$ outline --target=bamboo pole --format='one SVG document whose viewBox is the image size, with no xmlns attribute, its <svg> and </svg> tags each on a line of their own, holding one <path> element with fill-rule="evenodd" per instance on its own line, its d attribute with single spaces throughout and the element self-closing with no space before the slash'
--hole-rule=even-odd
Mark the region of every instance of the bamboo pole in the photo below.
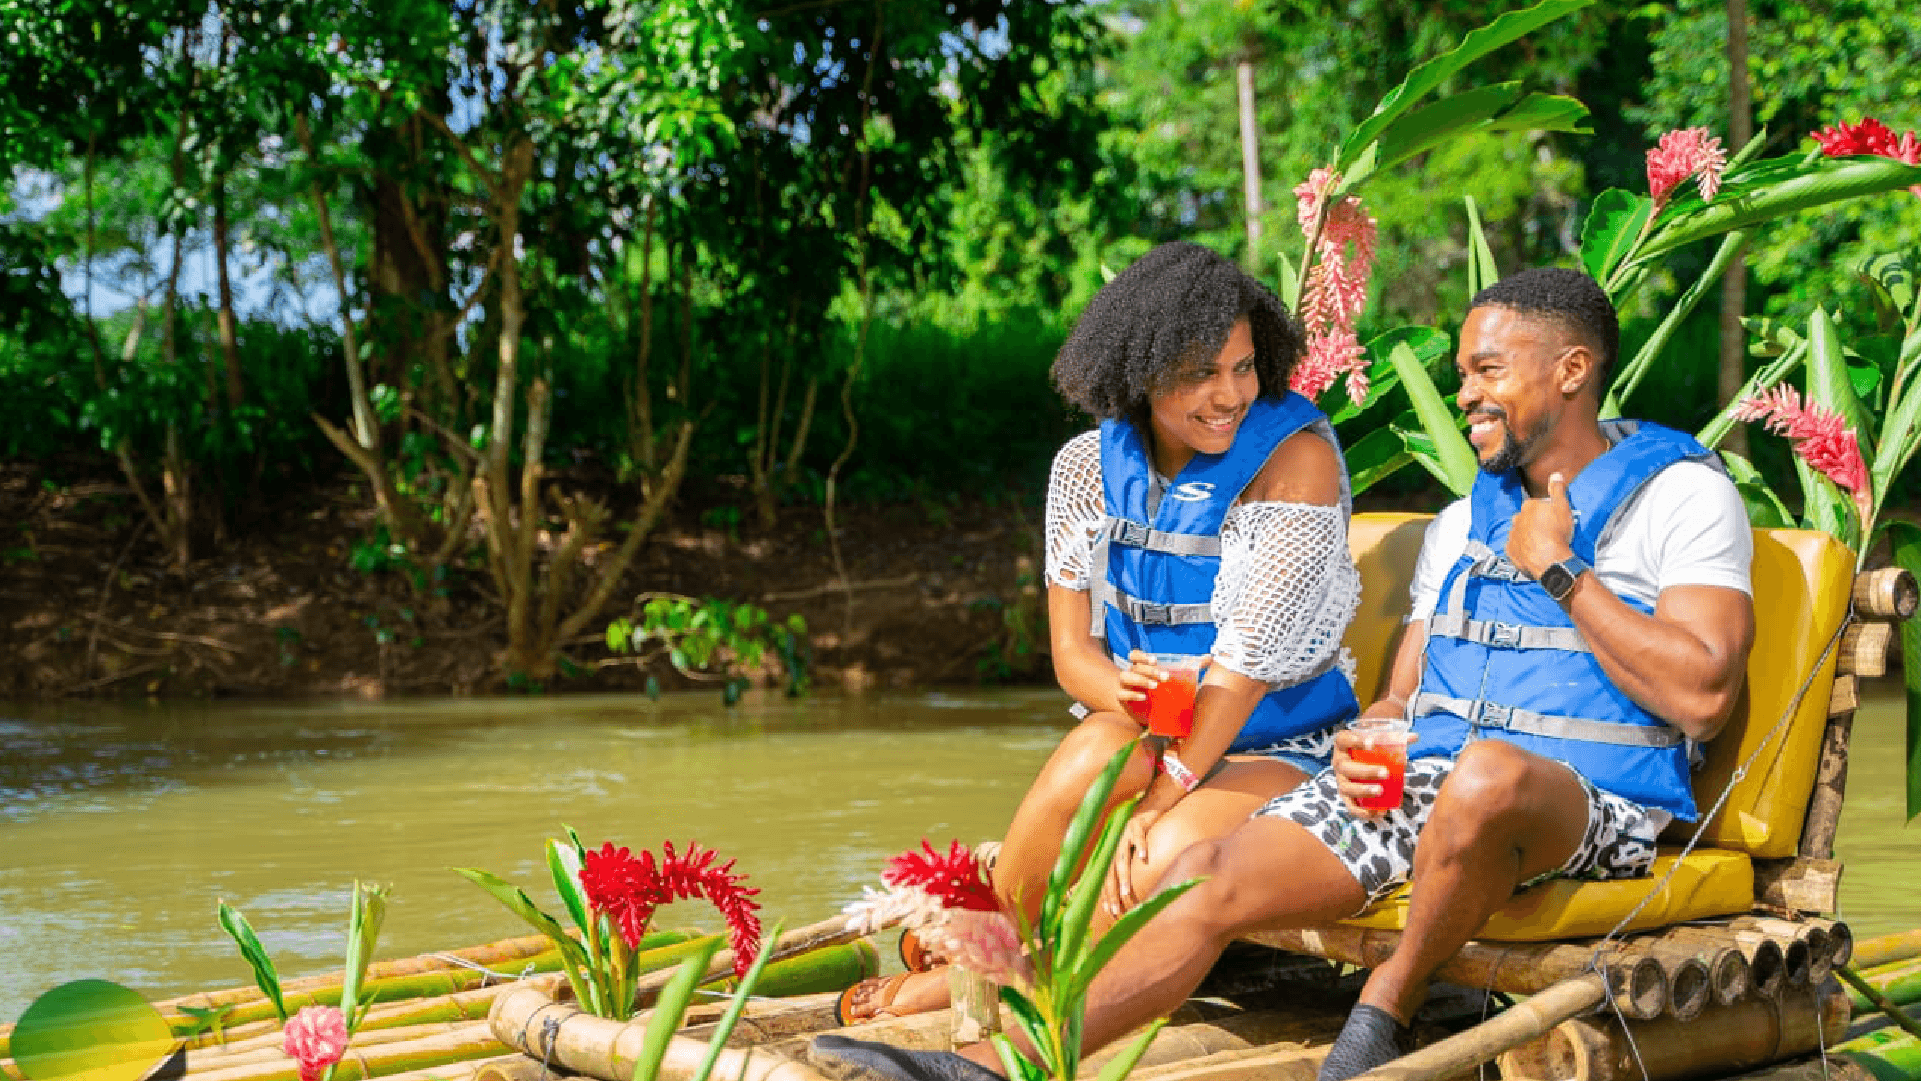
<svg viewBox="0 0 1921 1081">
<path fill-rule="evenodd" d="M 1904 620 L 1914 615 L 1921 593 L 1913 575 L 1904 569 L 1891 566 L 1861 573 L 1855 577 L 1852 587 L 1852 602 L 1856 615 L 1864 618 L 1886 620 Z"/>
<path fill-rule="evenodd" d="M 1921 961 L 1893 966 L 1864 973 L 1857 973 L 1866 985 L 1870 986 L 1886 1000 L 1898 1006 L 1905 1006 L 1921 1001 Z M 1850 987 L 1849 994 L 1855 1009 L 1867 1012 L 1878 1008 L 1862 993 Z"/>
<path fill-rule="evenodd" d="M 750 1001 L 739 1019 L 729 1040 L 729 1046 L 760 1045 L 798 1035 L 810 1034 L 840 1026 L 836 1013 L 839 992 L 830 991 L 769 1001 Z M 706 1003 L 690 1009 L 680 1033 L 690 1038 L 705 1040 L 711 1038 L 717 1026 L 716 1020 L 726 1003 Z"/>
<path fill-rule="evenodd" d="M 519 988 L 498 998 L 489 1016 L 494 1037 L 533 1058 L 606 1081 L 629 1081 L 634 1075 L 648 1024 L 644 1018 L 625 1023 L 594 1017 L 531 989 Z M 715 1075 L 746 1081 L 826 1081 L 809 1066 L 749 1050 L 723 1048 L 715 1064 Z M 677 1035 L 670 1040 L 657 1077 L 659 1081 L 688 1081 L 706 1056 L 708 1045 Z"/>
<path fill-rule="evenodd" d="M 1861 1012 L 1879 1011 L 1897 1028 L 1915 1037 L 1921 1037 L 1921 1022 L 1909 1016 L 1898 1003 L 1890 1001 L 1878 990 L 1848 968 L 1843 967 L 1836 970 L 1843 984 L 1847 987 L 1852 1004 L 1858 995 L 1869 1003 L 1870 1009 Z"/>
<path fill-rule="evenodd" d="M 1666 977 L 1657 961 L 1628 942 L 1598 949 L 1593 943 L 1504 943 L 1470 942 L 1440 966 L 1434 978 L 1466 986 L 1492 989 L 1511 994 L 1537 994 L 1595 968 L 1607 974 L 1617 1006 L 1630 1017 L 1650 1018 L 1666 1009 Z M 1242 937 L 1255 942 L 1370 969 L 1386 962 L 1400 940 L 1400 932 L 1332 925 L 1309 929 L 1255 932 Z"/>
<path fill-rule="evenodd" d="M 484 1020 L 494 999 L 509 988 L 528 985 L 553 995 L 566 986 L 563 975 L 555 973 L 531 977 L 527 980 L 498 984 L 435 998 L 405 1000 L 373 1006 L 362 1020 L 360 1030 L 382 1029 L 437 1022 L 456 1022 L 466 1020 Z M 226 1031 L 227 1047 L 250 1046 L 278 1040 L 281 1029 L 277 1020 L 270 1019 Z M 217 1048 L 210 1032 L 185 1042 L 188 1049 Z"/>
<path fill-rule="evenodd" d="M 506 1081 L 511 1078 L 515 1081 L 557 1081 L 570 1075 L 545 1070 L 544 1078 L 542 1065 L 517 1051 L 497 1056 L 451 1063 L 386 1076 L 382 1081 L 478 1081 L 488 1069 L 513 1072 L 496 1074 Z"/>
<path fill-rule="evenodd" d="M 1666 943 L 1656 943 L 1646 947 L 1660 964 L 1668 983 L 1668 1014 L 1680 1020 L 1690 1020 L 1700 1015 L 1715 997 L 1712 974 L 1704 961 L 1693 953 Z"/>
<path fill-rule="evenodd" d="M 1129 1081 L 1316 1081 L 1318 1070 L 1328 1051 L 1326 1044 L 1310 1049 L 1257 1049 L 1221 1051 L 1189 1062 L 1140 1069 L 1129 1075 Z"/>
<path fill-rule="evenodd" d="M 190 1077 L 268 1062 L 284 1063 L 286 1056 L 282 1049 L 284 1034 L 276 1032 L 266 1041 L 248 1041 L 253 1045 L 246 1048 L 213 1049 L 188 1053 L 186 1069 Z M 484 1019 L 478 1021 L 433 1023 L 397 1028 L 355 1032 L 349 1043 L 349 1052 L 441 1035 L 465 1033 L 487 1033 L 486 1023 Z"/>
<path fill-rule="evenodd" d="M 484 1026 L 470 1026 L 417 1039 L 368 1047 L 363 1050 L 350 1048 L 334 1069 L 332 1081 L 353 1081 L 411 1071 L 482 1057 L 496 1056 L 510 1049 Z M 299 1081 L 299 1063 L 283 1053 L 277 1061 L 247 1064 L 193 1074 L 195 1081 Z"/>
<path fill-rule="evenodd" d="M 473 1081 L 549 1081 L 576 1076 L 567 1071 L 555 1069 L 518 1051 L 509 1055 L 477 1063 Z"/>
<path fill-rule="evenodd" d="M 1817 990 L 1790 989 L 1779 1002 L 1749 998 L 1730 1005 L 1713 1007 L 1691 1023 L 1670 1016 L 1624 1024 L 1607 1013 L 1565 1021 L 1552 1031 L 1499 1057 L 1503 1081 L 1676 1081 L 1751 1069 L 1834 1044 L 1845 1036 L 1849 1018 L 1846 1001 L 1832 982 Z"/>
<path fill-rule="evenodd" d="M 1361 1076 L 1357 1081 L 1438 1081 L 1458 1075 L 1542 1035 L 1568 1019 L 1608 1000 L 1610 993 L 1608 982 L 1600 973 L 1590 973 L 1562 983 L 1522 1001 L 1511 1008 L 1474 1027 L 1413 1052 Z"/>
<path fill-rule="evenodd" d="M 1743 997 L 1752 985 L 1750 962 L 1732 935 L 1719 929 L 1682 926 L 1668 929 L 1657 941 L 1664 947 L 1681 950 L 1702 960 L 1708 969 L 1715 1004 L 1727 1005 Z"/>
<path fill-rule="evenodd" d="M 1855 943 L 1852 956 L 1846 963 L 1858 971 L 1864 971 L 1892 962 L 1921 956 L 1921 928 L 1882 936 Z"/>
<path fill-rule="evenodd" d="M 771 947 L 773 951 L 770 964 L 824 947 L 849 943 L 864 937 L 861 933 L 850 930 L 846 917 L 836 916 L 783 934 Z M 662 987 L 673 978 L 673 972 L 656 972 L 638 982 L 636 1004 L 643 1007 L 652 1005 Z M 703 976 L 703 986 L 729 976 L 734 972 L 735 954 L 729 947 L 716 953 Z"/>
<path fill-rule="evenodd" d="M 1319 1045 L 1323 1050 L 1338 1035 L 1345 1013 L 1332 1009 L 1307 1011 L 1291 1007 L 1282 1009 L 1252 1010 L 1188 1024 L 1169 1024 L 1160 1031 L 1139 1060 L 1131 1078 L 1138 1081 L 1141 1070 L 1156 1067 L 1172 1067 L 1232 1051 L 1259 1053 L 1289 1050 L 1304 1051 Z M 1134 1041 L 1125 1037 L 1082 1059 L 1081 1068 L 1083 1075 L 1097 1075 L 1106 1064 Z"/>
</svg>

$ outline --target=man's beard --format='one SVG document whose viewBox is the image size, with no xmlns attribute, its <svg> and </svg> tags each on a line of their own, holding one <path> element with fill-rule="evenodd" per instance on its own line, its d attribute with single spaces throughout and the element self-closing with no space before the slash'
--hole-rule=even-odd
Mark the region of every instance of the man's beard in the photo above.
<svg viewBox="0 0 1921 1081">
<path fill-rule="evenodd" d="M 1494 474 L 1505 473 L 1516 469 L 1532 456 L 1531 451 L 1545 436 L 1547 430 L 1545 424 L 1517 440 L 1506 410 L 1497 409 L 1480 410 L 1480 414 L 1500 421 L 1503 426 L 1502 442 L 1493 455 L 1481 463 L 1480 467 L 1483 472 Z"/>
</svg>

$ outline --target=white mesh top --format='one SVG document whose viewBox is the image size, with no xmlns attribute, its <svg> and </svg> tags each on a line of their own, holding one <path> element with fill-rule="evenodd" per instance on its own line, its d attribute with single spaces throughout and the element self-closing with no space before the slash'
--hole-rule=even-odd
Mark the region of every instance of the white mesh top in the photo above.
<svg viewBox="0 0 1921 1081">
<path fill-rule="evenodd" d="M 1291 684 L 1318 671 L 1340 650 L 1340 639 L 1358 604 L 1361 583 L 1346 546 L 1346 507 L 1268 501 L 1235 504 L 1226 515 L 1221 534 L 1221 565 L 1209 603 L 1218 631 L 1212 655 L 1229 670 L 1275 685 Z M 1045 518 L 1045 580 L 1071 589 L 1087 591 L 1092 540 L 1105 523 L 1099 432 L 1094 429 L 1070 440 L 1055 457 L 1050 477 Z"/>
</svg>

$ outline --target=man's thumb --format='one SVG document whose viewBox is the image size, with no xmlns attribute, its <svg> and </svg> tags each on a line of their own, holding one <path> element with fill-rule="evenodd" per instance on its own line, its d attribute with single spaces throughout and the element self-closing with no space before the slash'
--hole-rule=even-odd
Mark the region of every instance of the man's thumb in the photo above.
<svg viewBox="0 0 1921 1081">
<path fill-rule="evenodd" d="M 1567 499 L 1566 494 L 1566 483 L 1562 473 L 1556 472 L 1551 474 L 1548 480 L 1548 497 L 1555 501 L 1565 503 Z"/>
</svg>

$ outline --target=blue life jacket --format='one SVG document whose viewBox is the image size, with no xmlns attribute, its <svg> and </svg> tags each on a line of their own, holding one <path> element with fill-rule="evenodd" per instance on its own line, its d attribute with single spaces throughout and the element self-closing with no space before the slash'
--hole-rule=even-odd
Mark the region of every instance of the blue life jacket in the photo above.
<svg viewBox="0 0 1921 1081">
<path fill-rule="evenodd" d="M 1106 523 L 1092 545 L 1089 573 L 1093 635 L 1105 638 L 1117 663 L 1124 664 L 1130 650 L 1199 655 L 1211 653 L 1217 630 L 1208 606 L 1220 564 L 1220 530 L 1228 510 L 1282 441 L 1317 422 L 1331 441 L 1333 434 L 1322 413 L 1307 399 L 1291 391 L 1279 400 L 1260 399 L 1251 404 L 1229 450 L 1222 454 L 1195 454 L 1162 493 L 1145 445 L 1131 423 L 1109 419 L 1101 425 L 1101 461 Z M 1297 682 L 1270 692 L 1259 702 L 1228 750 L 1246 754 L 1356 715 L 1359 706 L 1347 679 L 1332 657 L 1322 669 Z"/>
<path fill-rule="evenodd" d="M 1425 668 L 1418 693 L 1409 708 L 1418 738 L 1409 755 L 1456 755 L 1471 738 L 1499 738 L 1570 765 L 1599 788 L 1690 822 L 1697 816 L 1690 785 L 1689 747 L 1682 733 L 1614 687 L 1562 606 L 1504 557 L 1510 525 L 1527 496 L 1518 470 L 1479 476 L 1469 496 L 1472 516 L 1467 550 L 1447 575 L 1426 630 Z M 1692 437 L 1654 424 L 1616 421 L 1603 424 L 1616 444 L 1580 471 L 1566 489 L 1575 517 L 1572 552 L 1591 566 L 1613 514 L 1660 471 L 1679 461 L 1701 461 L 1719 467 L 1719 458 Z M 1623 597 L 1632 608 L 1651 613 L 1649 604 Z"/>
</svg>

